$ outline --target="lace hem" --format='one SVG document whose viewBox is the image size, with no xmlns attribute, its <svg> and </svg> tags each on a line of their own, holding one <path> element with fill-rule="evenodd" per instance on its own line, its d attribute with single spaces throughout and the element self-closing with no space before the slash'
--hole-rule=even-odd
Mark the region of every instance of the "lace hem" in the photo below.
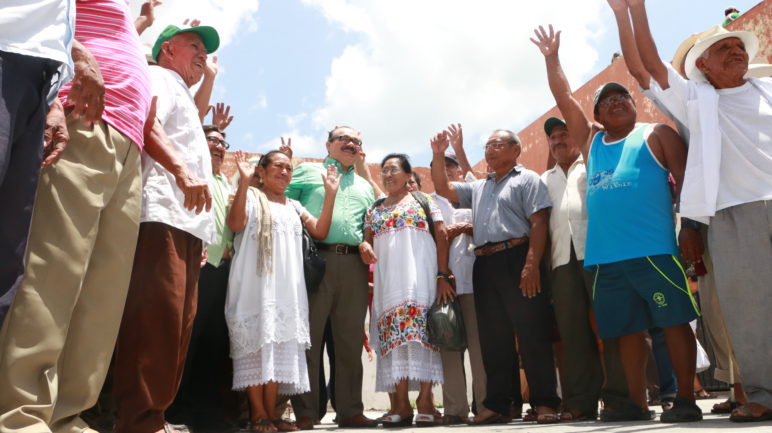
<svg viewBox="0 0 772 433">
<path fill-rule="evenodd" d="M 310 391 L 310 387 L 305 354 L 306 347 L 296 342 L 268 344 L 254 354 L 239 358 L 234 358 L 233 363 L 234 373 L 233 390 L 242 390 L 247 387 L 261 385 L 271 382 L 279 382 L 279 395 L 294 395 Z"/>
<path fill-rule="evenodd" d="M 394 392 L 396 384 L 404 379 L 408 379 L 408 390 L 420 390 L 420 382 L 431 382 L 435 384 L 442 384 L 444 379 L 441 358 L 439 353 L 425 347 L 419 343 L 414 342 L 404 344 L 392 350 L 385 356 L 379 356 L 377 367 L 375 392 Z"/>
<path fill-rule="evenodd" d="M 306 349 L 310 347 L 310 335 L 308 323 L 308 313 L 295 310 L 288 314 L 286 311 L 282 311 L 278 308 L 266 308 L 265 314 L 256 314 L 236 319 L 226 317 L 230 339 L 230 356 L 235 359 L 255 354 L 267 345 L 288 343 L 292 342 L 303 345 Z"/>
</svg>

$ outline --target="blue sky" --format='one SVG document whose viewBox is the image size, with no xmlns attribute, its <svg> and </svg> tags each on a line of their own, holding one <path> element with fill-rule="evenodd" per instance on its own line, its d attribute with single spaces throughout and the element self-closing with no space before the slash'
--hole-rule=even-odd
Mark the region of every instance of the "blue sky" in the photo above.
<svg viewBox="0 0 772 433">
<path fill-rule="evenodd" d="M 326 131 L 336 125 L 350 125 L 362 131 L 369 162 L 377 162 L 384 154 L 395 151 L 408 153 L 416 165 L 426 165 L 430 158 L 428 138 L 451 123 L 463 123 L 467 150 L 473 163 L 482 158 L 482 143 L 490 131 L 499 127 L 517 131 L 555 104 L 547 87 L 543 58 L 528 39 L 537 25 L 553 23 L 564 32 L 560 56 L 574 89 L 605 67 L 619 47 L 613 16 L 605 0 L 545 0 L 538 2 L 503 0 L 247 0 L 216 2 L 212 0 L 167 0 L 157 9 L 157 23 L 142 38 L 150 43 L 166 24 L 179 23 L 186 18 L 196 18 L 219 29 L 224 42 L 217 53 L 221 70 L 216 83 L 212 102 L 230 103 L 235 119 L 227 131 L 232 148 L 259 153 L 279 146 L 279 136 L 292 136 L 297 156 L 323 157 Z M 656 41 L 664 58 L 670 58 L 683 38 L 721 22 L 724 8 L 732 5 L 744 12 L 757 4 L 758 0 L 667 0 L 650 0 L 647 6 Z M 135 14 L 143 2 L 131 0 Z"/>
</svg>

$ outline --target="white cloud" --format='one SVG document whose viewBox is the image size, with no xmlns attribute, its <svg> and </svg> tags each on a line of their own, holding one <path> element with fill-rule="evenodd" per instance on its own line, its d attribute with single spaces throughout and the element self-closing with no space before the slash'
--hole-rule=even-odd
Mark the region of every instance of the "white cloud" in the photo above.
<svg viewBox="0 0 772 433">
<path fill-rule="evenodd" d="M 210 0 L 163 0 L 163 4 L 155 9 L 156 20 L 153 26 L 144 32 L 141 36 L 142 41 L 152 45 L 159 34 L 167 25 L 172 24 L 181 26 L 185 19 L 201 19 L 201 25 L 208 25 L 213 27 L 218 31 L 221 41 L 220 48 L 232 42 L 239 32 L 256 32 L 257 25 L 253 15 L 258 11 L 259 0 L 218 1 Z M 142 5 L 145 1 L 131 0 L 131 10 L 134 17 L 138 16 Z"/>
<path fill-rule="evenodd" d="M 424 0 L 420 1 L 302 0 L 306 5 L 318 9 L 333 26 L 352 33 L 356 42 L 347 46 L 332 62 L 326 82 L 325 103 L 312 114 L 315 130 L 325 130 L 334 125 L 347 124 L 361 130 L 369 159 L 373 162 L 394 149 L 408 151 L 421 165 L 429 158 L 428 141 L 431 136 L 452 122 L 463 122 L 468 147 L 480 144 L 480 139 L 496 128 L 519 129 L 554 103 L 547 86 L 543 56 L 529 40 L 536 25 L 551 23 L 563 30 L 561 59 L 571 82 L 576 86 L 592 71 L 598 55 L 592 44 L 602 35 L 601 12 L 606 6 L 604 0 L 521 2 L 502 0 Z"/>
</svg>

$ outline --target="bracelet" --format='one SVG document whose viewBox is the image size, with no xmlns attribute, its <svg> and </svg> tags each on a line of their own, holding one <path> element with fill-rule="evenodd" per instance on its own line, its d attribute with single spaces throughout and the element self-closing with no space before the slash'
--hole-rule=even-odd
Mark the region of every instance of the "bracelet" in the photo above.
<svg viewBox="0 0 772 433">
<path fill-rule="evenodd" d="M 436 279 L 445 279 L 450 281 L 453 277 L 452 274 L 448 274 L 443 272 L 437 272 Z"/>
</svg>

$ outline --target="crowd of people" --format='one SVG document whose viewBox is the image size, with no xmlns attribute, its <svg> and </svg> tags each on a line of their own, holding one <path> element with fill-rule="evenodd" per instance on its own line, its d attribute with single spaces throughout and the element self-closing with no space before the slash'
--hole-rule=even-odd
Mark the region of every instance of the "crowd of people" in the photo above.
<svg viewBox="0 0 772 433">
<path fill-rule="evenodd" d="M 561 31 L 538 27 L 532 40 L 544 56 L 549 86 L 563 118 L 551 117 L 543 125 L 555 166 L 540 175 L 518 163 L 521 139 L 508 129 L 494 130 L 484 145 L 487 173 L 474 173 L 465 154 L 461 124 L 453 124 L 430 139 L 433 194 L 422 193 L 420 179 L 406 154 L 390 153 L 380 163 L 380 183 L 370 175 L 360 131 L 337 125 L 327 135 L 325 160 L 293 165 L 291 140 L 255 160 L 235 151 L 238 174 L 230 180 L 222 172 L 230 107 L 209 104 L 217 73 L 218 30 L 198 23 L 165 26 L 152 47 L 143 47 L 138 36 L 153 24 L 157 0 L 146 2 L 135 20 L 123 0 L 15 1 L 0 10 L 0 264 L 0 432 L 97 432 L 83 418 L 102 396 L 114 402 L 116 433 L 250 430 L 265 432 L 313 429 L 325 413 L 329 395 L 339 427 L 389 427 L 508 423 L 517 418 L 544 424 L 598 419 L 609 422 L 653 420 L 646 362 L 653 355 L 660 374 L 661 422 L 692 422 L 704 417 L 694 399 L 703 393 L 696 378 L 698 343 L 690 323 L 701 316 L 716 355 L 716 378 L 732 383 L 736 398 L 712 408 L 738 422 L 772 420 L 772 336 L 764 318 L 772 303 L 772 78 L 754 78 L 749 62 L 761 48 L 755 34 L 716 27 L 685 40 L 672 63 L 662 62 L 648 24 L 644 0 L 607 0 L 615 16 L 625 65 L 644 93 L 678 126 L 639 123 L 631 90 L 611 81 L 596 90 L 591 113 L 584 110 L 572 91 L 559 61 Z M 457 305 L 473 376 L 464 377 L 464 351 L 447 350 L 430 341 L 429 315 L 434 304 Z M 364 415 L 362 352 L 370 340 L 377 359 L 375 391 L 389 393 L 391 407 L 374 420 Z M 431 388 L 441 383 L 445 413 L 438 413 Z M 685 268 L 699 281 L 702 310 L 693 294 Z M 323 348 L 330 356 L 331 387 L 324 380 Z M 247 396 L 245 425 L 240 425 L 239 398 Z M 521 364 L 529 392 L 521 393 Z M 281 418 L 289 404 L 297 419 Z M 413 411 L 408 391 L 419 391 Z"/>
</svg>

